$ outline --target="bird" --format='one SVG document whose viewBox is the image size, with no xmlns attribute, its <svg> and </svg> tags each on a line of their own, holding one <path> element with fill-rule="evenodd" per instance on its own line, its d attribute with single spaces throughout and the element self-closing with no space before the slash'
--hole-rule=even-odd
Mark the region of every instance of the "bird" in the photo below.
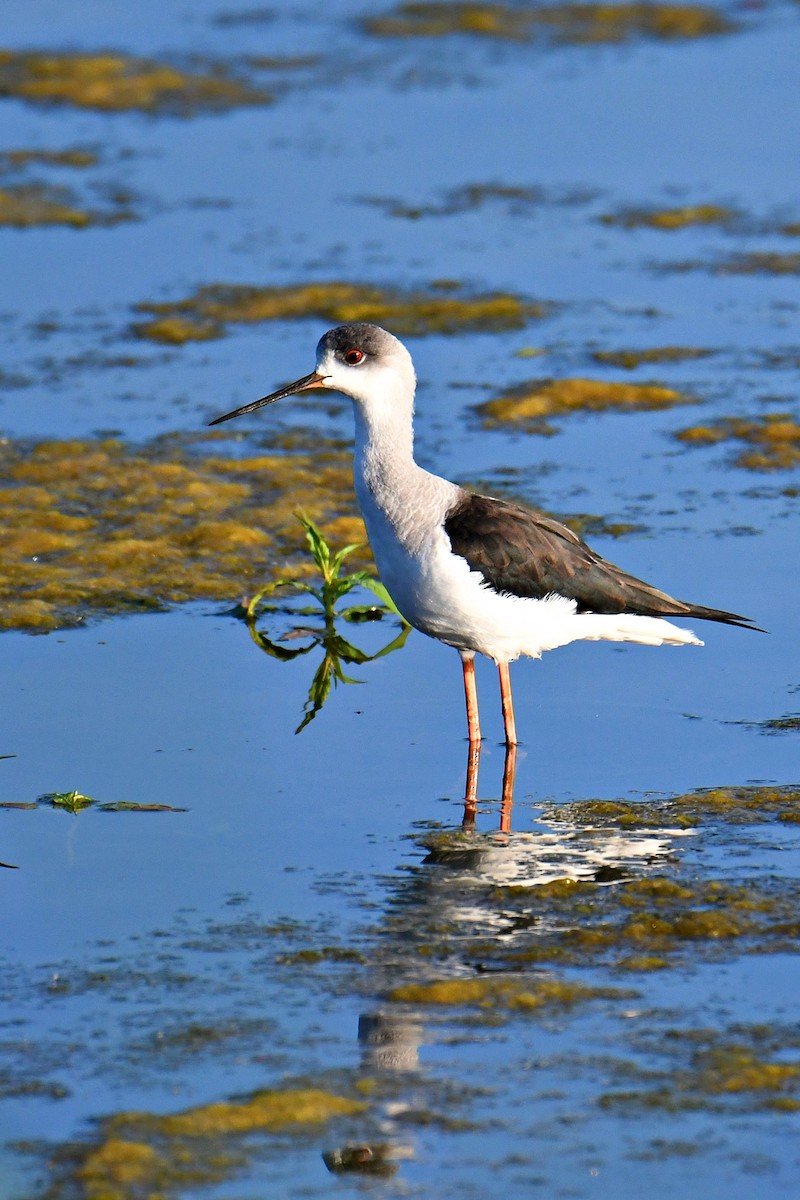
<svg viewBox="0 0 800 1200">
<path fill-rule="evenodd" d="M 481 737 L 474 655 L 481 653 L 497 665 L 506 747 L 518 745 L 509 664 L 522 655 L 536 659 L 544 652 L 578 640 L 601 640 L 656 645 L 703 645 L 694 633 L 671 622 L 666 617 L 698 619 L 758 630 L 750 618 L 677 599 L 606 561 L 570 529 L 544 513 L 510 501 L 470 491 L 423 468 L 414 459 L 413 424 L 416 378 L 412 357 L 402 341 L 372 322 L 353 322 L 328 330 L 317 344 L 315 370 L 276 391 L 210 421 L 211 426 L 245 415 L 284 398 L 318 388 L 346 394 L 353 402 L 355 437 L 353 457 L 355 489 L 380 579 L 408 624 L 457 650 L 461 658 L 469 744 L 480 747 Z"/>
</svg>

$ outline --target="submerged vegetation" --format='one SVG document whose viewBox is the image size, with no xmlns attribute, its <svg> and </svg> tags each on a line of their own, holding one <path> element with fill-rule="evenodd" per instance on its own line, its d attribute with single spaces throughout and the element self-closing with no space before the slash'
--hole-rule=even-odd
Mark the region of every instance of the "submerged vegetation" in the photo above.
<svg viewBox="0 0 800 1200">
<path fill-rule="evenodd" d="M 230 458 L 219 452 L 228 436 L 206 433 L 198 438 L 165 437 L 136 448 L 114 438 L 63 441 L 5 442 L 0 449 L 0 467 L 5 483 L 0 489 L 0 573 L 1 627 L 45 631 L 99 614 L 153 610 L 192 599 L 230 600 L 278 573 L 304 575 L 311 569 L 299 553 L 294 513 L 298 505 L 325 519 L 331 535 L 364 542 L 363 522 L 355 514 L 350 458 L 344 446 L 292 437 L 249 457 Z"/>
<path fill-rule="evenodd" d="M 736 27 L 712 7 L 688 4 L 645 3 L 593 4 L 584 3 L 535 6 L 515 6 L 499 3 L 463 3 L 417 2 L 401 3 L 390 15 L 366 18 L 364 27 L 378 37 L 440 37 L 457 33 L 513 41 L 527 41 L 541 37 L 564 43 L 582 44 L 625 41 L 638 36 L 670 40 L 695 38 L 728 32 Z"/>
<path fill-rule="evenodd" d="M 594 1012 L 553 1063 L 536 1060 L 540 1076 L 563 1088 L 564 1067 L 581 1081 L 583 1108 L 640 1114 L 655 1110 L 794 1113 L 800 1109 L 800 1042 L 795 1025 L 730 1023 L 705 1010 L 700 1028 L 672 1004 L 659 1008 L 653 978 L 748 954 L 796 954 L 800 929 L 798 880 L 746 869 L 740 879 L 704 872 L 703 836 L 742 824 L 799 819 L 799 790 L 750 785 L 637 801 L 588 800 L 544 806 L 535 832 L 500 839 L 463 829 L 429 829 L 418 839 L 420 854 L 391 877 L 383 903 L 359 909 L 355 926 L 332 944 L 330 915 L 265 924 L 261 915 L 232 914 L 192 930 L 182 919 L 122 956 L 103 945 L 96 969 L 56 966 L 45 985 L 52 1004 L 81 1003 L 69 1043 L 80 1041 L 82 1071 L 102 1053 L 107 1037 L 86 1036 L 107 1009 L 92 1010 L 86 999 L 100 993 L 123 1009 L 119 1047 L 105 1067 L 115 1078 L 138 1061 L 170 1075 L 209 1054 L 259 1063 L 275 1032 L 263 1012 L 265 967 L 271 984 L 311 998 L 304 1045 L 313 1055 L 319 1036 L 320 998 L 376 999 L 380 1009 L 363 1022 L 368 1032 L 361 1069 L 330 1065 L 330 1040 L 323 1044 L 328 1068 L 237 1096 L 224 1095 L 170 1112 L 120 1111 L 97 1118 L 90 1134 L 55 1146 L 42 1142 L 18 1147 L 48 1166 L 43 1200 L 128 1200 L 133 1196 L 179 1197 L 186 1191 L 241 1183 L 264 1156 L 301 1150 L 335 1169 L 391 1173 L 405 1156 L 400 1132 L 436 1126 L 454 1133 L 484 1129 L 483 1096 L 459 1079 L 457 1090 L 416 1069 L 419 1044 L 483 1040 L 506 1025 L 527 1051 L 525 1025 L 542 1022 L 551 1037 Z M 7 1096 L 33 1095 L 55 1100 L 70 1094 L 60 1078 L 65 1057 L 56 1044 L 40 1048 L 32 1074 L 29 1042 L 7 1039 L 0 1048 L 0 1082 Z M 198 989 L 226 998 L 220 1020 L 191 1012 Z M 181 1000 L 179 1020 L 157 1008 L 154 1032 L 142 1038 L 142 1015 L 152 1021 L 153 994 L 167 996 L 170 1015 Z M 320 1141 L 323 1130 L 348 1139 L 338 1151 Z M 681 855 L 681 829 L 691 825 L 691 856 Z M 291 1011 L 293 1033 L 305 1038 L 296 1002 Z M 530 879 L 537 863 L 545 869 L 540 883 Z M 36 970 L 33 995 L 40 996 L 43 981 Z M 529 1067 L 516 1065 L 529 1089 Z M 749 830 L 741 838 L 742 848 L 754 842 Z"/>
<path fill-rule="evenodd" d="M 49 1197 L 80 1197 L 84 1200 L 128 1200 L 132 1197 L 177 1196 L 189 1188 L 208 1187 L 236 1177 L 259 1151 L 261 1140 L 280 1134 L 303 1137 L 334 1120 L 359 1115 L 366 1107 L 365 1101 L 317 1088 L 289 1087 L 255 1092 L 247 1097 L 207 1104 L 164 1116 L 143 1112 L 119 1113 L 102 1121 L 97 1141 L 71 1144 L 68 1156 L 51 1164 L 55 1177 Z"/>
<path fill-rule="evenodd" d="M 138 110 L 153 114 L 189 116 L 196 112 L 267 103 L 270 97 L 235 77 L 222 65 L 210 65 L 204 70 L 182 70 L 169 64 L 118 53 L 20 53 L 0 49 L 0 96 L 12 96 L 34 103 L 65 104 L 108 112 Z"/>
<path fill-rule="evenodd" d="M 80 229 L 99 224 L 106 225 L 133 218 L 132 197 L 126 189 L 112 186 L 91 187 L 91 199 L 81 198 L 72 186 L 63 186 L 64 171 L 79 171 L 85 176 L 88 168 L 98 165 L 99 156 L 96 150 L 77 146 L 61 150 L 15 149 L 0 153 L 0 225 L 21 228 L 56 225 Z"/>
<path fill-rule="evenodd" d="M 581 378 L 535 380 L 512 389 L 500 396 L 478 406 L 477 410 L 487 426 L 500 425 L 542 434 L 551 434 L 557 431 L 547 418 L 569 415 L 576 412 L 631 411 L 661 409 L 694 402 L 693 398 L 673 389 L 653 384 L 638 385 Z"/>
<path fill-rule="evenodd" d="M 218 284 L 203 286 L 184 300 L 163 303 L 145 302 L 137 306 L 139 311 L 153 314 L 153 319 L 133 325 L 136 336 L 171 345 L 223 336 L 227 324 L 316 317 L 336 323 L 367 321 L 387 326 L 398 336 L 420 336 L 433 333 L 450 334 L 471 331 L 493 331 L 521 328 L 531 320 L 545 315 L 545 306 L 510 294 L 464 295 L 460 285 L 446 280 L 432 284 L 428 291 L 406 293 L 365 284 L 332 281 L 281 287 L 266 287 Z"/>
</svg>

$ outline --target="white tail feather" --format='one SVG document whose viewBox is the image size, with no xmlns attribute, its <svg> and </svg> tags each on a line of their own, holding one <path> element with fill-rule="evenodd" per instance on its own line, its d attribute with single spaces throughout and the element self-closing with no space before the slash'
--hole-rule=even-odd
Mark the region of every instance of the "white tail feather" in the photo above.
<svg viewBox="0 0 800 1200">
<path fill-rule="evenodd" d="M 582 614 L 575 617 L 575 640 L 599 640 L 628 641 L 646 645 L 703 645 L 702 641 L 691 631 L 677 626 L 662 618 L 628 614 L 623 613 L 614 615 Z"/>
</svg>

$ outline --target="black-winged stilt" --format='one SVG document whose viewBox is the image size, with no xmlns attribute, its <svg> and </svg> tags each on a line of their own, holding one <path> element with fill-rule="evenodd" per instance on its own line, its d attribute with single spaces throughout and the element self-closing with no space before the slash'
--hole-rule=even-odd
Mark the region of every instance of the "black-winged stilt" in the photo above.
<svg viewBox="0 0 800 1200">
<path fill-rule="evenodd" d="M 537 659 L 544 651 L 578 640 L 627 641 L 651 645 L 703 645 L 694 634 L 667 621 L 665 617 L 695 618 L 757 629 L 746 617 L 678 600 L 628 574 L 602 558 L 563 525 L 541 513 L 502 500 L 470 492 L 421 468 L 413 458 L 413 412 L 416 380 L 411 355 L 399 340 L 375 324 L 351 323 L 329 330 L 318 343 L 315 371 L 267 396 L 215 419 L 211 425 L 252 412 L 281 398 L 317 387 L 338 391 L 353 398 L 355 419 L 354 484 L 379 574 L 401 613 L 413 627 L 458 649 L 462 660 L 470 744 L 481 742 L 474 665 L 475 652 L 491 657 L 498 665 L 506 745 L 517 744 L 508 664 L 522 654 Z"/>
</svg>

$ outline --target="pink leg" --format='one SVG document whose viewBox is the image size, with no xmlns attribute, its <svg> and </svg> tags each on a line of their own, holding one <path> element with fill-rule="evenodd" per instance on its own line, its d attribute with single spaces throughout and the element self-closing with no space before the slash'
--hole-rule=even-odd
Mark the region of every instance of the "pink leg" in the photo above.
<svg viewBox="0 0 800 1200">
<path fill-rule="evenodd" d="M 479 720 L 477 692 L 475 677 L 474 655 L 461 654 L 462 662 L 468 726 L 468 734 L 470 745 L 479 744 L 481 740 L 481 736 Z"/>
<path fill-rule="evenodd" d="M 508 662 L 499 662 L 498 667 L 500 681 L 501 699 L 506 741 L 506 746 L 517 746 L 517 740 L 512 698 L 509 666 Z"/>
</svg>

